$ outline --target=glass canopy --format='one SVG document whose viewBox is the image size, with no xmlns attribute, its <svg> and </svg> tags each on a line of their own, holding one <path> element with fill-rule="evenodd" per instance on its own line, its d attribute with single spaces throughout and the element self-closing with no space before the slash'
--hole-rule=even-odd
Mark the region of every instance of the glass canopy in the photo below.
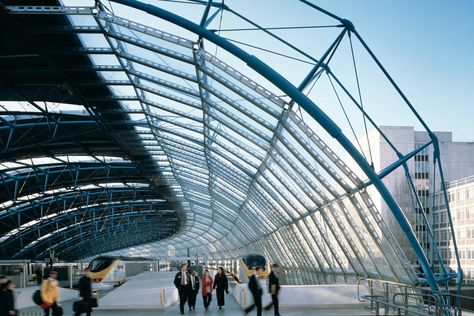
<svg viewBox="0 0 474 316">
<path fill-rule="evenodd" d="M 367 124 L 377 127 L 375 120 L 364 107 L 354 55 L 353 38 L 359 38 L 353 25 L 305 1 L 298 4 L 313 11 L 320 24 L 299 29 L 325 30 L 318 43 L 307 49 L 308 36 L 300 34 L 301 46 L 292 43 L 271 28 L 265 28 L 236 9 L 217 1 L 164 1 L 148 13 L 125 5 L 136 1 L 97 2 L 88 7 L 70 0 L 54 6 L 6 6 L 9 16 L 19 24 L 35 48 L 67 82 L 66 89 L 82 106 L 74 112 L 48 111 L 46 104 L 29 111 L 10 105 L 2 115 L 3 129 L 11 132 L 13 124 L 26 127 L 20 134 L 28 135 L 28 126 L 58 124 L 64 120 L 70 125 L 100 129 L 88 134 L 87 141 L 100 136 L 113 145 L 86 150 L 70 148 L 51 152 L 34 150 L 23 156 L 14 153 L 0 162 L 3 185 L 10 188 L 1 201 L 0 221 L 25 216 L 2 231 L 0 242 L 5 257 L 44 256 L 53 249 L 56 255 L 75 259 L 115 250 L 114 254 L 165 257 L 169 246 L 174 246 L 178 255 L 190 254 L 212 258 L 230 259 L 257 252 L 279 262 L 285 269 L 295 271 L 294 283 L 329 283 L 340 277 L 360 276 L 415 284 L 418 280 L 407 254 L 414 249 L 402 249 L 391 231 L 400 226 L 389 226 L 373 202 L 374 196 L 385 200 L 404 230 L 407 221 L 380 180 L 386 175 L 374 173 L 369 143 L 354 136 L 367 130 Z M 339 55 L 348 53 L 354 63 L 356 81 L 345 86 L 336 74 L 341 69 L 341 77 L 348 76 L 347 63 L 337 64 Z M 394 149 L 394 161 L 385 170 L 387 174 L 415 155 Z M 348 103 L 353 107 L 332 123 L 333 106 Z M 320 100 L 331 105 L 328 109 L 315 107 Z M 411 229 L 405 232 L 412 245 L 419 244 L 411 239 Z M 419 260 L 426 256 L 414 245 Z M 335 92 L 331 99 L 320 91 Z M 360 39 L 356 48 L 361 49 L 366 44 Z M 9 153 L 7 132 L 3 138 Z M 15 252 L 5 250 L 11 245 L 15 245 Z"/>
</svg>

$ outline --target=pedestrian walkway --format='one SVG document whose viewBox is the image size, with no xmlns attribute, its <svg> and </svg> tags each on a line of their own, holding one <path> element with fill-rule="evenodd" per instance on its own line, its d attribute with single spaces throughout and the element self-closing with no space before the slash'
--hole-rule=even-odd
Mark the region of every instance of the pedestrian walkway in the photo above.
<svg viewBox="0 0 474 316">
<path fill-rule="evenodd" d="M 226 305 L 221 311 L 217 308 L 215 299 L 212 301 L 210 310 L 206 312 L 203 307 L 202 297 L 199 294 L 196 305 L 196 311 L 192 311 L 190 312 L 186 309 L 184 314 L 192 316 L 227 316 L 244 315 L 244 312 L 240 310 L 232 295 L 226 295 Z M 284 309 L 280 311 L 283 316 L 320 316 L 324 315 L 339 316 L 359 316 L 372 315 L 371 313 L 362 309 L 346 308 L 337 308 L 333 309 L 318 309 L 286 310 Z M 179 306 L 176 304 L 162 311 L 156 310 L 142 310 L 138 311 L 128 310 L 98 310 L 93 312 L 93 316 L 149 316 L 153 315 L 174 316 L 179 315 Z M 20 316 L 39 316 L 41 311 L 39 307 L 25 309 L 20 311 Z M 68 301 L 63 303 L 64 311 L 64 316 L 73 316 L 72 307 L 73 301 Z M 273 315 L 273 311 L 263 312 L 268 316 Z M 256 315 L 256 311 L 248 314 L 249 316 Z"/>
</svg>

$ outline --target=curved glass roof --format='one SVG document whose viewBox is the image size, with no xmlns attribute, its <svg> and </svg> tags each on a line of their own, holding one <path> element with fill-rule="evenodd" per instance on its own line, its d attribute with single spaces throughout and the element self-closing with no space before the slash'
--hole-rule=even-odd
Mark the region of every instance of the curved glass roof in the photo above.
<svg viewBox="0 0 474 316">
<path fill-rule="evenodd" d="M 215 258 L 234 258 L 249 253 L 262 253 L 295 273 L 293 283 L 326 283 L 338 277 L 361 276 L 412 283 L 418 281 L 405 249 L 401 249 L 391 230 L 373 202 L 369 192 L 386 201 L 405 232 L 407 220 L 379 179 L 415 155 L 393 148 L 394 159 L 383 173 L 375 174 L 369 144 L 355 135 L 367 132 L 367 125 L 378 126 L 368 104 L 379 106 L 379 95 L 367 96 L 357 71 L 356 54 L 364 49 L 363 66 L 374 56 L 350 23 L 305 1 L 296 3 L 313 14 L 303 16 L 298 26 L 260 27 L 248 2 L 163 1 L 156 7 L 143 6 L 151 15 L 131 7 L 138 1 L 117 1 L 88 6 L 70 1 L 30 6 L 12 6 L 5 2 L 8 20 L 27 43 L 21 50 L 36 53 L 33 62 L 44 61 L 43 68 L 26 64 L 13 71 L 3 64 L 11 92 L 4 99 L 29 101 L 27 110 L 10 104 L 2 114 L 2 143 L 4 147 L 0 169 L 3 182 L 0 221 L 7 223 L 0 236 L 2 256 L 22 257 L 45 256 L 50 249 L 66 258 L 81 258 L 118 249 L 117 254 L 164 257 L 169 246 L 174 246 L 178 255 L 190 254 Z M 402 109 L 424 124 L 405 97 L 382 67 L 378 75 L 384 77 L 388 87 L 385 97 L 395 95 L 407 104 Z M 56 102 L 61 98 L 82 106 L 74 112 L 63 112 L 36 100 Z M 33 85 L 44 81 L 51 93 L 39 95 Z M 276 16 L 262 17 L 266 23 L 279 20 Z M 301 32 L 297 37 L 288 32 L 294 28 Z M 379 130 L 380 136 L 390 143 L 390 138 Z M 20 56 L 11 56 L 12 61 L 22 61 Z M 376 58 L 371 64 L 381 66 Z M 417 251 L 418 260 L 425 256 Z"/>
</svg>

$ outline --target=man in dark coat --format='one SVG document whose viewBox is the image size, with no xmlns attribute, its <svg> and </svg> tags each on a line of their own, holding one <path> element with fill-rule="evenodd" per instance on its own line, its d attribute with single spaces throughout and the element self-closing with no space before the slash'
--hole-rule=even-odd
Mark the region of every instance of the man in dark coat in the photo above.
<svg viewBox="0 0 474 316">
<path fill-rule="evenodd" d="M 261 316 L 262 314 L 262 295 L 263 293 L 262 288 L 259 281 L 260 280 L 259 276 L 262 270 L 262 268 L 260 267 L 256 267 L 255 272 L 249 279 L 249 281 L 248 285 L 249 289 L 252 294 L 254 301 L 254 303 L 245 309 L 245 314 L 249 313 L 253 308 L 257 307 L 257 316 Z"/>
<path fill-rule="evenodd" d="M 228 281 L 224 271 L 224 267 L 218 267 L 218 272 L 215 277 L 213 287 L 216 291 L 217 301 L 220 311 L 225 304 L 224 292 L 228 293 L 229 295 L 228 286 Z"/>
<path fill-rule="evenodd" d="M 41 285 L 42 283 L 42 270 L 40 266 L 39 265 L 35 271 L 36 279 L 38 285 Z"/>
<path fill-rule="evenodd" d="M 17 315 L 15 308 L 15 304 L 13 290 L 15 286 L 11 280 L 8 280 L 4 283 L 2 283 L 0 291 L 2 292 L 1 295 L 1 300 L 2 300 L 0 308 L 0 315 L 3 316 L 12 316 Z"/>
<path fill-rule="evenodd" d="M 91 276 L 91 269 L 87 268 L 84 271 L 84 275 L 80 278 L 79 283 L 79 292 L 80 300 L 84 302 L 85 311 L 87 316 L 91 315 L 92 310 L 90 302 L 92 297 Z M 76 311 L 74 316 L 79 316 L 82 312 L 80 311 Z"/>
<path fill-rule="evenodd" d="M 180 301 L 180 313 L 184 315 L 184 306 L 187 300 L 190 293 L 191 284 L 190 275 L 187 271 L 187 264 L 182 264 L 181 267 L 181 271 L 179 272 L 175 275 L 174 284 L 178 290 Z"/>
<path fill-rule="evenodd" d="M 269 283 L 269 293 L 271 294 L 272 302 L 264 308 L 269 311 L 272 306 L 274 307 L 274 315 L 276 316 L 280 316 L 279 310 L 279 306 L 278 295 L 280 288 L 280 284 L 278 275 L 279 271 L 279 265 L 275 262 L 272 266 L 272 270 L 269 275 L 268 279 Z"/>
<path fill-rule="evenodd" d="M 189 310 L 195 310 L 196 298 L 199 291 L 200 285 L 199 277 L 196 275 L 196 271 L 192 271 L 190 277 L 190 285 L 191 283 L 190 289 L 188 302 Z"/>
</svg>

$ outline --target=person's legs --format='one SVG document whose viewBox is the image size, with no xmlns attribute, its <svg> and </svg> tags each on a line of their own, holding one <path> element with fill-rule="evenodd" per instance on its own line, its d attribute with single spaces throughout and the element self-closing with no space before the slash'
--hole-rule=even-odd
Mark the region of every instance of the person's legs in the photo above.
<svg viewBox="0 0 474 316">
<path fill-rule="evenodd" d="M 280 315 L 279 310 L 279 305 L 278 294 L 274 294 L 273 296 L 272 294 L 272 299 L 274 306 L 274 314 L 275 316 L 279 316 Z"/>
<path fill-rule="evenodd" d="M 253 310 L 254 307 L 255 309 L 255 303 L 251 304 L 253 305 L 248 306 L 245 310 L 245 312 L 246 314 Z"/>
<path fill-rule="evenodd" d="M 222 289 L 218 288 L 217 290 L 217 294 L 218 306 L 221 307 L 225 305 L 224 293 L 224 289 Z"/>
<path fill-rule="evenodd" d="M 187 298 L 187 294 L 185 290 L 179 290 L 180 306 L 180 310 L 181 314 L 184 314 L 184 307 L 186 303 L 188 296 Z"/>
<path fill-rule="evenodd" d="M 257 309 L 257 316 L 262 316 L 262 300 L 261 296 L 258 296 L 255 301 L 255 305 Z"/>
<path fill-rule="evenodd" d="M 274 304 L 273 298 L 273 294 L 272 296 L 272 302 L 271 302 L 265 307 L 263 308 L 266 310 L 270 310 Z"/>
</svg>

